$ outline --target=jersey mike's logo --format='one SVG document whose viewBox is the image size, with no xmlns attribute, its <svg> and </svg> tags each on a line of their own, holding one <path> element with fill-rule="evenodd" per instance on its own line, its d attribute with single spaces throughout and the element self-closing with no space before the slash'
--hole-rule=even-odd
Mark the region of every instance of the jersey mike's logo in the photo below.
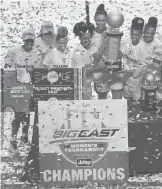
<svg viewBox="0 0 162 189">
<path fill-rule="evenodd" d="M 55 71 L 50 71 L 49 73 L 48 71 L 47 78 L 47 79 L 51 84 L 57 82 L 59 78 L 59 76 L 57 72 Z"/>
<path fill-rule="evenodd" d="M 49 145 L 53 145 L 59 147 L 60 150 L 62 155 L 69 161 L 74 164 L 75 164 L 79 167 L 83 167 L 92 166 L 93 163 L 95 163 L 101 159 L 106 153 L 108 149 L 109 143 L 110 140 L 115 142 L 118 138 L 121 132 L 121 128 L 102 128 L 98 129 L 94 128 L 96 129 L 61 129 L 55 130 L 53 134 L 52 139 L 49 143 Z"/>
</svg>

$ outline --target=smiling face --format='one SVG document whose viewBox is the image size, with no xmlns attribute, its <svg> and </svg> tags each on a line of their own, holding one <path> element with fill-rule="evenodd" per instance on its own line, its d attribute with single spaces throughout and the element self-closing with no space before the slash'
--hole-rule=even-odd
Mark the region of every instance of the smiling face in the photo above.
<svg viewBox="0 0 162 189">
<path fill-rule="evenodd" d="M 51 42 L 52 43 L 54 35 L 53 32 L 50 31 L 46 33 L 42 33 L 42 39 L 47 42 L 50 43 Z"/>
<path fill-rule="evenodd" d="M 61 51 L 62 52 L 64 52 L 67 46 L 68 41 L 66 37 L 62 37 L 58 39 L 57 42 L 57 49 Z"/>
<path fill-rule="evenodd" d="M 106 26 L 106 16 L 103 14 L 97 14 L 95 17 L 96 26 L 96 30 L 100 33 L 101 33 L 105 30 Z"/>
<path fill-rule="evenodd" d="M 142 35 L 142 31 L 140 30 L 131 29 L 131 35 L 132 45 L 134 45 L 134 46 L 138 44 L 140 41 Z"/>
<path fill-rule="evenodd" d="M 80 38 L 81 45 L 86 49 L 88 49 L 90 47 L 92 35 L 88 32 L 88 33 L 83 34 Z"/>
<path fill-rule="evenodd" d="M 153 41 L 156 30 L 155 28 L 147 27 L 146 27 L 144 31 L 143 38 L 143 40 L 147 43 L 151 43 Z"/>
<path fill-rule="evenodd" d="M 32 39 L 26 39 L 28 40 L 24 40 L 24 46 L 23 47 L 25 51 L 30 52 L 31 51 L 34 44 L 34 40 Z"/>
</svg>

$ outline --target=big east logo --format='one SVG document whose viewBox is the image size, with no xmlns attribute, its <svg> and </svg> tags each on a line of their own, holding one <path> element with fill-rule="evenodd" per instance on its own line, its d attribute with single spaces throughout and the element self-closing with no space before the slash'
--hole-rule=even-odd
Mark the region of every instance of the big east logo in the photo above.
<svg viewBox="0 0 162 189">
<path fill-rule="evenodd" d="M 59 147 L 61 151 L 63 156 L 69 161 L 72 163 L 76 164 L 78 159 L 79 158 L 88 159 L 92 159 L 92 163 L 95 163 L 101 159 L 106 153 L 108 149 L 109 140 L 116 141 L 114 140 L 118 140 L 118 138 L 122 129 L 120 128 L 105 128 L 103 129 L 65 129 L 55 130 L 53 134 L 52 140 L 48 144 L 53 144 Z"/>
</svg>

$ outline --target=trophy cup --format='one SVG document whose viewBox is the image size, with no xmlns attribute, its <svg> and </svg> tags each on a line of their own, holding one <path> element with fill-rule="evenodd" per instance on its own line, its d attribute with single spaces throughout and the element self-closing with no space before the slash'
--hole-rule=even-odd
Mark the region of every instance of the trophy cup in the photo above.
<svg viewBox="0 0 162 189">
<path fill-rule="evenodd" d="M 122 63 L 120 55 L 120 49 L 121 37 L 123 36 L 123 32 L 121 32 L 119 31 L 119 27 L 122 26 L 122 25 L 124 21 L 124 17 L 120 12 L 115 10 L 115 11 L 110 12 L 107 17 L 107 22 L 110 27 L 110 31 L 109 31 L 106 33 L 108 37 L 108 43 L 106 49 L 105 55 L 106 55 L 105 59 L 106 59 L 105 65 L 107 65 L 107 70 L 114 71 L 118 71 L 122 69 Z"/>
<path fill-rule="evenodd" d="M 157 105 L 156 95 L 158 87 L 155 80 L 156 80 L 155 75 L 154 75 L 151 73 L 147 73 L 144 79 L 145 79 L 145 84 L 142 88 L 144 92 L 144 99 L 145 103 L 142 109 L 143 109 L 144 112 L 153 112 L 151 111 L 156 112 L 158 110 Z"/>
</svg>

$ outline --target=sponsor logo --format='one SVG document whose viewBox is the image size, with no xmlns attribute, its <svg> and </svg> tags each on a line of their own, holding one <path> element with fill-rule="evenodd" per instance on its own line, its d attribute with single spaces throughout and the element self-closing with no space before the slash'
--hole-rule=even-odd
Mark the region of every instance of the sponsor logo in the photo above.
<svg viewBox="0 0 162 189">
<path fill-rule="evenodd" d="M 56 139 L 55 140 L 50 142 L 52 143 L 56 143 L 63 140 L 65 141 L 70 139 L 73 140 L 86 140 L 84 139 L 93 140 L 103 140 L 101 139 L 110 140 L 116 140 L 120 134 L 121 130 L 121 128 L 110 128 L 106 129 L 81 129 L 83 130 L 77 129 L 66 129 L 55 130 L 52 138 Z"/>
<path fill-rule="evenodd" d="M 88 167 L 92 166 L 92 159 L 84 159 L 78 158 L 76 162 L 76 165 L 79 167 Z"/>
<path fill-rule="evenodd" d="M 55 146 L 59 146 L 61 153 L 65 158 L 66 159 L 72 163 L 77 165 L 79 167 L 84 166 L 82 167 L 91 166 L 95 163 L 99 161 L 107 152 L 110 140 L 114 141 L 118 140 L 118 138 L 120 135 L 122 128 L 101 128 L 99 129 L 62 129 L 54 130 L 53 134 L 52 139 L 54 139 L 49 142 L 49 145 Z"/>
<path fill-rule="evenodd" d="M 59 76 L 57 72 L 55 71 L 50 71 L 49 73 L 48 71 L 47 78 L 47 79 L 51 84 L 57 82 L 59 78 Z"/>
</svg>

